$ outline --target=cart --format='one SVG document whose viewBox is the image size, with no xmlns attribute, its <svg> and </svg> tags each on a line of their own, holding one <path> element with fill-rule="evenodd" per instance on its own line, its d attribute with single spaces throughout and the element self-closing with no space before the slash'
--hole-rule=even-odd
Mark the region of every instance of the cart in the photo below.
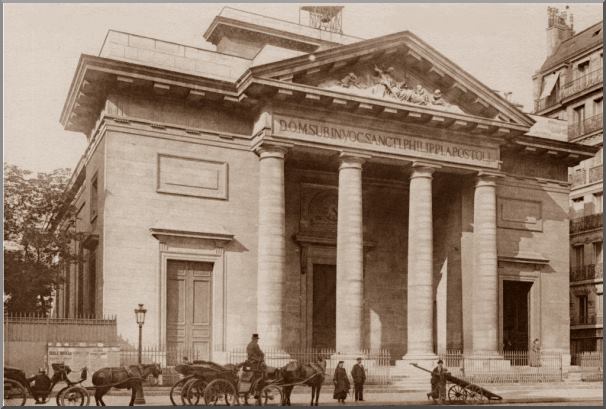
<svg viewBox="0 0 606 409">
<path fill-rule="evenodd" d="M 88 390 L 80 385 L 87 377 L 87 369 L 83 368 L 81 372 L 80 380 L 74 382 L 69 379 L 68 374 L 72 371 L 68 365 L 52 363 L 53 375 L 50 379 L 50 387 L 48 391 L 36 391 L 43 403 L 49 402 L 51 393 L 55 386 L 63 381 L 67 385 L 58 391 L 56 397 L 56 402 L 57 406 L 85 406 L 89 404 L 90 398 Z M 30 383 L 27 379 L 23 370 L 9 367 L 4 367 L 4 406 L 23 406 L 27 403 L 27 395 L 34 396 L 34 392 L 31 387 Z"/>
<path fill-rule="evenodd" d="M 502 397 L 487 390 L 478 385 L 469 382 L 463 379 L 458 378 L 448 373 L 446 373 L 446 381 L 452 384 L 447 391 L 447 396 L 450 403 L 486 403 L 493 400 L 502 400 Z M 412 363 L 411 365 L 419 369 L 429 373 L 433 372 L 416 364 Z"/>
</svg>

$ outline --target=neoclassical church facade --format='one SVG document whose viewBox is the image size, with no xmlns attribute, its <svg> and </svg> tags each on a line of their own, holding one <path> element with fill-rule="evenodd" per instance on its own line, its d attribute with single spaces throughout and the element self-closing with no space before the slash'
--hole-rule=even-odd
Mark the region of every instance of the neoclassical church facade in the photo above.
<svg viewBox="0 0 606 409">
<path fill-rule="evenodd" d="M 146 306 L 145 343 L 196 348 L 209 358 L 220 362 L 222 352 L 245 345 L 253 331 L 259 333 L 264 348 L 314 347 L 352 353 L 365 349 L 388 349 L 395 359 L 430 359 L 445 348 L 463 348 L 466 354 L 496 354 L 505 342 L 521 347 L 539 337 L 544 351 L 569 353 L 568 167 L 594 155 L 595 148 L 570 143 L 555 132 L 534 132 L 546 119 L 525 114 L 412 33 L 406 31 L 368 40 L 225 8 L 203 36 L 217 48 L 215 52 L 110 30 L 98 56 L 82 54 L 60 119 L 65 129 L 84 133 L 90 143 L 73 176 L 70 198 L 79 210 L 75 226 L 85 237 L 77 247 L 86 261 L 68 272 L 58 297 L 58 315 L 116 314 L 121 335 L 134 342 L 137 336 L 132 310 L 141 302 Z"/>
</svg>

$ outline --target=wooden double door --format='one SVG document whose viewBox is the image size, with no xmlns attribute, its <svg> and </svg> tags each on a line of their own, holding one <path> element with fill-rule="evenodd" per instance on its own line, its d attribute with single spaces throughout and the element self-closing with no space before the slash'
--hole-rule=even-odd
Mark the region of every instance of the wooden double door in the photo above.
<svg viewBox="0 0 606 409">
<path fill-rule="evenodd" d="M 170 351 L 178 351 L 176 358 L 180 360 L 182 356 L 186 356 L 191 360 L 197 359 L 210 360 L 212 343 L 212 277 L 213 263 L 175 260 L 169 260 L 167 266 L 167 346 Z"/>
</svg>

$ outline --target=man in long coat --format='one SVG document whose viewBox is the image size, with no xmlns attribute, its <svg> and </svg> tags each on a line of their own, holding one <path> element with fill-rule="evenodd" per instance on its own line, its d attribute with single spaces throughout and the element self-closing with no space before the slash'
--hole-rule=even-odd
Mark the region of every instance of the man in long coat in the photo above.
<svg viewBox="0 0 606 409">
<path fill-rule="evenodd" d="M 247 361 L 253 371 L 255 378 L 261 378 L 261 381 L 258 386 L 260 388 L 264 381 L 265 367 L 264 358 L 264 354 L 259 345 L 258 346 L 259 335 L 255 333 L 246 348 L 247 354 Z"/>
<path fill-rule="evenodd" d="M 438 399 L 440 403 L 443 403 L 446 397 L 446 387 L 448 370 L 443 366 L 443 361 L 440 359 L 437 364 L 438 364 L 433 370 L 431 374 L 431 383 L 432 391 L 429 395 L 435 400 Z"/>
<path fill-rule="evenodd" d="M 353 367 L 351 373 L 353 379 L 354 385 L 354 391 L 355 401 L 364 401 L 363 396 L 363 388 L 366 378 L 365 370 L 362 364 L 362 358 L 357 358 L 357 363 Z"/>
</svg>

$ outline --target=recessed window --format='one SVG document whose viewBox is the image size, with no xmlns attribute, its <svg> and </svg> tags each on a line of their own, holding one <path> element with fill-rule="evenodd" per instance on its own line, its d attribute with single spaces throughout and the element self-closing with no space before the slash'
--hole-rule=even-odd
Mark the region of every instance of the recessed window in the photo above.
<svg viewBox="0 0 606 409">
<path fill-rule="evenodd" d="M 583 324 L 588 322 L 588 314 L 589 310 L 588 305 L 588 299 L 587 295 L 581 295 L 578 297 L 579 301 L 579 323 Z"/>
<path fill-rule="evenodd" d="M 600 192 L 598 193 L 594 193 L 593 197 L 594 207 L 594 213 L 602 213 L 603 211 L 603 194 L 604 193 Z"/>
<path fill-rule="evenodd" d="M 91 196 L 90 205 L 90 218 L 92 222 L 96 217 L 97 215 L 98 188 L 97 175 L 95 175 L 91 182 L 91 189 L 90 198 Z"/>
<path fill-rule="evenodd" d="M 589 67 L 590 62 L 588 61 L 584 61 L 580 63 L 579 63 L 577 67 L 578 71 L 581 72 L 585 72 Z"/>
</svg>

